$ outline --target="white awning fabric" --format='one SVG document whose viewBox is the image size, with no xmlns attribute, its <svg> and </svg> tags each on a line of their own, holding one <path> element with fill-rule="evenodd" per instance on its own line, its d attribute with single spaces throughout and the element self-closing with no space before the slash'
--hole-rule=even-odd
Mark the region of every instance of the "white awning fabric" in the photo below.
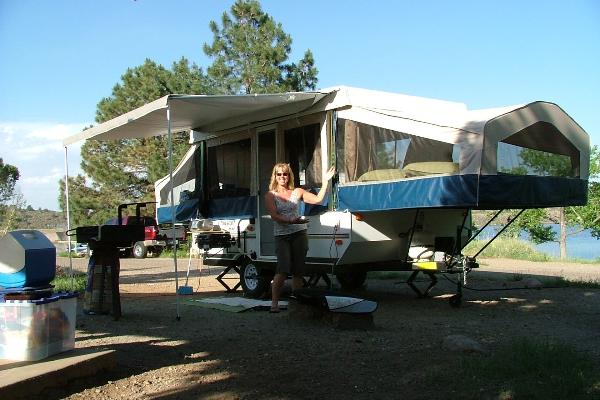
<svg viewBox="0 0 600 400">
<path fill-rule="evenodd" d="M 223 96 L 191 95 L 167 95 L 143 106 L 103 123 L 66 138 L 63 142 L 65 146 L 85 139 L 104 140 L 115 140 L 129 138 L 139 138 L 166 135 L 168 130 L 167 108 L 170 112 L 171 132 L 179 132 L 192 129 L 203 132 L 213 132 L 302 112 L 311 107 L 325 96 L 326 92 L 293 92 L 281 94 L 233 95 Z"/>
</svg>

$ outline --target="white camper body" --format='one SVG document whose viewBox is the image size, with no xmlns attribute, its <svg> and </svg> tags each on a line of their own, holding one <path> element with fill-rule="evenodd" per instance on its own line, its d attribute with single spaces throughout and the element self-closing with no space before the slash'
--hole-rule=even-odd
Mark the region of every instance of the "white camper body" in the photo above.
<svg viewBox="0 0 600 400">
<path fill-rule="evenodd" d="M 318 92 L 247 96 L 171 96 L 164 101 L 170 104 L 173 123 L 177 128 L 190 128 L 190 150 L 172 174 L 173 190 L 169 175 L 155 184 L 159 221 L 171 221 L 174 214 L 179 222 L 192 222 L 195 237 L 228 231 L 232 239 L 219 254 L 208 258 L 207 262 L 228 266 L 240 272 L 241 284 L 247 294 L 259 297 L 268 288 L 276 263 L 272 220 L 265 209 L 264 200 L 274 163 L 290 162 L 297 185 L 309 190 L 320 188 L 323 173 L 333 164 L 337 174 L 324 206 L 307 207 L 309 249 L 307 260 L 308 283 L 336 275 L 344 288 L 361 286 L 368 270 L 422 270 L 431 275 L 435 272 L 466 273 L 476 262 L 461 255 L 461 249 L 472 236 L 471 209 L 533 208 L 586 204 L 589 161 L 589 140 L 587 135 L 559 106 L 543 102 L 486 110 L 469 111 L 464 104 L 346 87 L 339 87 Z M 140 119 L 153 113 L 152 107 L 140 111 Z M 206 240 L 200 246 L 215 247 Z"/>
</svg>

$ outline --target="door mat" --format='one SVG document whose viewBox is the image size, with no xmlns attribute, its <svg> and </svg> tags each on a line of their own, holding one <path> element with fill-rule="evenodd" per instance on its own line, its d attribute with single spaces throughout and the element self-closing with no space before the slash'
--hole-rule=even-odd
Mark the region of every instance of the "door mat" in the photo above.
<svg viewBox="0 0 600 400">
<path fill-rule="evenodd" d="M 215 298 L 197 299 L 188 299 L 183 304 L 200 306 L 206 308 L 216 309 L 231 312 L 242 312 L 250 309 L 261 310 L 269 310 L 271 305 L 271 300 L 261 300 L 238 297 L 213 297 Z M 287 309 L 288 303 L 287 301 L 279 301 L 279 308 L 283 310 Z"/>
</svg>

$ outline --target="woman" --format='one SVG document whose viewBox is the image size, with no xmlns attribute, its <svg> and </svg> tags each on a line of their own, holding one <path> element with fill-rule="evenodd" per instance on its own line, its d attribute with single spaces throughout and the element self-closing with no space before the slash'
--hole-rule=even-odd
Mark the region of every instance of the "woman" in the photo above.
<svg viewBox="0 0 600 400">
<path fill-rule="evenodd" d="M 303 276 L 306 254 L 308 250 L 307 227 L 305 218 L 299 215 L 299 201 L 311 204 L 319 204 L 324 200 L 329 183 L 335 172 L 334 166 L 330 168 L 325 175 L 321 189 L 317 195 L 300 188 L 294 188 L 294 175 L 288 163 L 277 163 L 273 169 L 268 192 L 265 195 L 266 209 L 274 222 L 274 230 L 277 260 L 277 267 L 272 286 L 272 303 L 270 312 L 279 312 L 278 303 L 283 285 L 289 274 L 293 276 L 292 285 L 293 290 L 301 288 L 303 283 Z"/>
</svg>

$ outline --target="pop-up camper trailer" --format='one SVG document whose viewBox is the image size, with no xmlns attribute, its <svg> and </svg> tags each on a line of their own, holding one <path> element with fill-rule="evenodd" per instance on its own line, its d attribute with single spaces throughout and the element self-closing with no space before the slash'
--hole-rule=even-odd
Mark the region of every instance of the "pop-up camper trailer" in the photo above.
<svg viewBox="0 0 600 400">
<path fill-rule="evenodd" d="M 404 270 L 427 273 L 435 281 L 434 272 L 464 274 L 477 265 L 476 260 L 462 255 L 463 246 L 474 236 L 470 211 L 477 209 L 518 209 L 579 205 L 586 204 L 590 146 L 587 133 L 557 105 L 545 101 L 494 109 L 468 110 L 465 104 L 345 87 L 316 92 L 266 95 L 206 96 L 170 95 L 81 134 L 99 139 L 150 136 L 165 133 L 164 108 L 168 108 L 168 128 L 173 131 L 190 130 L 191 148 L 172 174 L 173 190 L 168 176 L 155 184 L 159 222 L 191 222 L 204 248 L 222 245 L 226 250 L 208 258 L 207 262 L 229 266 L 240 271 L 241 284 L 247 295 L 258 296 L 268 289 L 275 265 L 273 226 L 263 200 L 275 162 L 290 162 L 297 185 L 308 189 L 320 188 L 323 173 L 333 164 L 338 172 L 325 206 L 307 207 L 309 247 L 307 266 L 313 278 L 336 276 L 343 287 L 362 286 L 368 270 Z M 231 235 L 231 242 L 209 239 L 217 226 Z"/>
</svg>

